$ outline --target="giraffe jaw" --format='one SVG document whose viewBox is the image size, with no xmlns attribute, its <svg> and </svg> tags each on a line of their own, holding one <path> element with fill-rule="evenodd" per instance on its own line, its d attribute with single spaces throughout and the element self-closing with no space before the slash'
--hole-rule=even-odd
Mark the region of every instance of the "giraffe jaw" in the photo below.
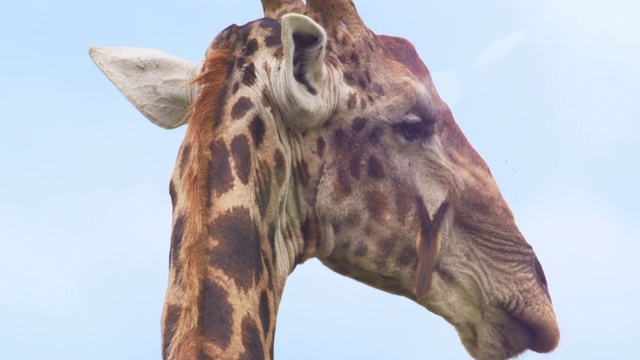
<svg viewBox="0 0 640 360">
<path fill-rule="evenodd" d="M 433 288 L 430 296 L 419 303 L 424 306 L 430 311 L 442 317 L 456 329 L 460 339 L 468 353 L 475 359 L 509 359 L 514 358 L 528 350 L 540 353 L 547 353 L 553 351 L 558 345 L 560 336 L 559 329 L 550 301 L 542 300 L 543 305 L 534 307 L 516 308 L 508 304 L 525 304 L 524 300 L 514 295 L 510 295 L 508 300 L 491 304 L 485 299 L 454 287 L 445 280 L 437 270 L 433 277 Z M 547 295 L 539 291 L 535 294 L 542 299 L 548 299 Z"/>
</svg>

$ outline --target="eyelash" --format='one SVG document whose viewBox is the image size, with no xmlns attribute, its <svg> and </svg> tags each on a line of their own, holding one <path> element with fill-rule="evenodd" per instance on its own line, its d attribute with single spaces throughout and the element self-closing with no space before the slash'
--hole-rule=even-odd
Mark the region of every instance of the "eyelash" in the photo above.
<svg viewBox="0 0 640 360">
<path fill-rule="evenodd" d="M 404 137 L 408 141 L 415 141 L 421 139 L 425 139 L 431 136 L 433 132 L 433 125 L 435 124 L 435 120 L 429 119 L 422 119 L 421 121 L 403 122 L 399 124 L 393 126 L 394 132 L 398 133 Z"/>
</svg>

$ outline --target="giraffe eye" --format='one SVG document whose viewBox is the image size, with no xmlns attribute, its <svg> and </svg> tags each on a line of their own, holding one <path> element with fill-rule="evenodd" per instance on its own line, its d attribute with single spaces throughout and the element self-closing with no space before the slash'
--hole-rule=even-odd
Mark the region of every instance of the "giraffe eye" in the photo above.
<svg viewBox="0 0 640 360">
<path fill-rule="evenodd" d="M 428 118 L 422 118 L 415 114 L 409 114 L 402 120 L 404 121 L 393 126 L 394 132 L 402 136 L 405 140 L 410 141 L 423 140 L 429 138 L 433 132 L 433 127 L 435 123 L 435 120 Z"/>
</svg>

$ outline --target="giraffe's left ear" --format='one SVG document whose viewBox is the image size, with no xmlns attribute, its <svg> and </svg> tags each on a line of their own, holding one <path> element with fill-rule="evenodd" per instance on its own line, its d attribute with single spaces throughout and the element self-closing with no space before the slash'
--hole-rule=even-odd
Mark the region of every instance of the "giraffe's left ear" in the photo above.
<svg viewBox="0 0 640 360">
<path fill-rule="evenodd" d="M 173 56 L 158 50 L 139 48 L 113 47 L 92 47 L 89 51 L 91 57 L 95 63 L 138 110 L 154 124 L 167 129 L 175 128 L 187 122 L 186 114 L 197 93 L 196 86 L 191 82 L 200 71 L 200 66 L 196 63 Z"/>
<path fill-rule="evenodd" d="M 275 85 L 274 94 L 289 126 L 299 130 L 305 130 L 320 126 L 336 108 L 337 98 L 336 82 L 325 63 L 327 36 L 324 29 L 312 19 L 306 16 L 298 14 L 288 14 L 283 16 L 281 22 L 282 30 L 281 37 L 284 57 L 279 76 L 279 81 Z"/>
</svg>

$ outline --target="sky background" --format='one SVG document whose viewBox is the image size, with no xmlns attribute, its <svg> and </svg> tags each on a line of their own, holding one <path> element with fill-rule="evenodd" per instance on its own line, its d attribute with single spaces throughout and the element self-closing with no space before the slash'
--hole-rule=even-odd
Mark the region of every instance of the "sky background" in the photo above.
<svg viewBox="0 0 640 360">
<path fill-rule="evenodd" d="M 168 131 L 154 126 L 135 110 L 89 59 L 87 52 L 91 45 L 150 47 L 198 62 L 217 33 L 232 23 L 243 24 L 262 16 L 259 1 L 9 1 L 0 12 L 0 106 L 4 112 L 0 136 L 0 346 L 3 359 L 160 359 L 160 316 L 167 278 L 171 207 L 167 186 L 184 129 Z M 413 42 L 432 75 L 439 91 L 472 144 L 487 161 L 523 232 L 544 266 L 562 333 L 560 347 L 552 355 L 526 354 L 520 359 L 631 359 L 638 354 L 640 311 L 640 65 L 640 2 L 584 0 L 462 1 L 360 1 L 356 1 L 361 17 L 374 32 L 405 37 Z M 288 282 L 280 308 L 275 350 L 277 359 L 469 359 L 452 326 L 411 301 L 378 291 L 336 274 L 313 259 L 296 269 Z"/>
</svg>

